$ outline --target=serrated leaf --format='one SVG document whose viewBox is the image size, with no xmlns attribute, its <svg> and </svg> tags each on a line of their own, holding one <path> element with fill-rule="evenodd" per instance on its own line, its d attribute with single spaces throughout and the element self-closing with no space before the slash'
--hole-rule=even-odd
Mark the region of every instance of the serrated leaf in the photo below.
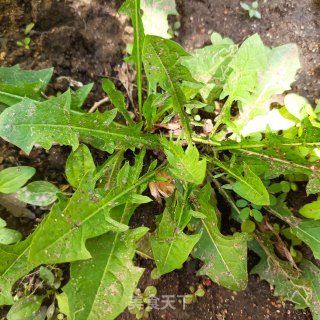
<svg viewBox="0 0 320 320">
<path fill-rule="evenodd" d="M 4 169 L 0 171 L 0 192 L 5 193 L 12 193 L 17 191 L 34 175 L 36 171 L 34 168 L 26 166 L 20 166 L 16 167 L 12 167 Z"/>
<path fill-rule="evenodd" d="M 279 259 L 274 252 L 273 244 L 269 238 L 271 236 L 267 234 L 259 234 L 255 238 L 257 242 L 250 243 L 250 248 L 256 252 L 261 258 L 260 262 L 251 270 L 251 274 L 258 274 L 260 278 L 269 282 L 274 288 L 274 295 L 279 296 L 285 300 L 288 300 L 294 303 L 296 308 L 303 309 L 309 306 L 312 300 L 312 290 L 308 281 L 295 268 L 294 270 L 290 262 Z"/>
<path fill-rule="evenodd" d="M 88 241 L 87 246 L 92 257 L 90 260 L 75 262 L 71 264 L 71 278 L 69 282 L 63 289 L 68 298 L 70 320 L 113 320 L 126 308 L 131 298 L 144 269 L 136 267 L 132 264 L 132 259 L 135 254 L 136 241 L 140 238 L 147 232 L 148 228 L 139 228 L 127 232 L 122 235 L 110 233 Z"/>
<path fill-rule="evenodd" d="M 189 144 L 185 152 L 180 144 L 175 144 L 164 139 L 162 141 L 168 161 L 170 165 L 170 173 L 175 177 L 183 181 L 184 181 L 200 185 L 202 183 L 205 177 L 206 169 L 206 159 L 199 160 L 199 153 L 196 147 L 191 144 Z"/>
<path fill-rule="evenodd" d="M 28 260 L 30 244 L 32 239 L 32 235 L 25 240 L 17 243 L 13 245 L 0 245 L 0 254 L 2 261 L 0 265 L 0 305 L 10 305 L 14 302 L 12 297 L 11 292 L 12 287 L 17 280 L 35 268 L 38 265 Z"/>
<path fill-rule="evenodd" d="M 26 97 L 37 100 L 41 99 L 41 92 L 44 91 L 52 76 L 53 72 L 53 68 L 40 70 L 37 71 L 21 70 L 18 64 L 14 66 L 9 68 L 5 67 L 0 67 L 0 102 L 8 106 L 14 105 L 22 100 Z"/>
<path fill-rule="evenodd" d="M 108 79 L 103 79 L 102 82 L 102 87 L 109 97 L 112 103 L 118 110 L 123 116 L 129 125 L 134 125 L 134 121 L 131 118 L 126 107 L 125 99 L 124 96 L 121 91 L 117 90 L 115 87 L 114 83 Z"/>
<path fill-rule="evenodd" d="M 97 148 L 112 153 L 117 148 L 133 148 L 142 144 L 157 146 L 157 138 L 151 135 L 140 133 L 141 129 L 141 124 L 131 128 L 120 128 L 112 123 L 116 113 L 116 109 L 102 113 L 80 113 L 70 110 L 71 96 L 69 91 L 57 97 L 36 105 L 31 100 L 27 99 L 5 110 L 0 116 L 0 136 L 19 147 L 27 153 L 31 151 L 33 144 L 41 144 L 44 148 L 49 149 L 54 142 L 72 146 L 74 150 L 78 147 L 80 138 Z"/>
<path fill-rule="evenodd" d="M 168 33 L 169 26 L 168 21 L 168 15 L 178 15 L 176 8 L 175 0 L 141 0 L 141 8 L 143 11 L 142 20 L 144 28 L 145 34 L 159 36 L 163 38 L 169 38 L 173 37 Z"/>
<path fill-rule="evenodd" d="M 23 202 L 34 205 L 41 206 L 47 206 L 53 203 L 57 198 L 57 193 L 61 193 L 59 189 L 48 181 L 35 181 L 30 183 L 25 187 L 19 190 L 15 195 L 17 199 Z"/>
<path fill-rule="evenodd" d="M 191 137 L 191 131 L 188 118 L 185 113 L 184 109 L 184 105 L 186 101 L 186 97 L 181 86 L 182 82 L 195 82 L 192 77 L 188 69 L 178 61 L 180 57 L 187 56 L 189 55 L 180 45 L 172 41 L 155 36 L 146 35 L 144 43 L 142 57 L 145 70 L 150 86 L 154 92 L 155 91 L 157 84 L 165 91 L 171 95 L 173 110 L 180 115 L 182 126 L 185 134 L 190 141 Z"/>
<path fill-rule="evenodd" d="M 310 310 L 312 314 L 312 319 L 315 320 L 319 320 L 320 318 L 320 282 L 319 284 L 320 271 L 318 267 L 316 266 L 310 261 L 304 259 L 301 264 L 302 271 L 305 278 L 310 282 L 312 290 L 312 302 L 309 306 Z"/>
<path fill-rule="evenodd" d="M 45 296 L 42 296 L 34 295 L 32 296 L 28 296 L 20 298 L 17 302 L 14 303 L 14 304 L 9 311 L 7 315 L 7 319 L 10 320 L 32 320 L 37 319 L 36 316 L 37 311 L 40 309 L 43 300 L 44 300 Z"/>
<path fill-rule="evenodd" d="M 91 153 L 89 149 L 86 145 L 82 144 L 75 150 L 71 152 L 67 159 L 65 171 L 66 175 L 68 181 L 73 187 L 78 188 L 81 181 L 84 175 L 90 172 L 94 173 L 96 169 Z"/>
<path fill-rule="evenodd" d="M 200 211 L 206 216 L 204 219 L 195 221 L 197 232 L 201 233 L 201 237 L 199 241 L 196 245 L 192 253 L 194 257 L 204 261 L 204 266 L 198 271 L 198 275 L 207 275 L 214 281 L 223 286 L 232 290 L 242 290 L 246 287 L 248 279 L 247 264 L 247 236 L 243 235 L 226 236 L 222 235 L 217 226 L 217 220 L 216 208 L 212 196 L 211 186 L 208 183 L 200 192 L 197 197 L 200 207 Z"/>
</svg>

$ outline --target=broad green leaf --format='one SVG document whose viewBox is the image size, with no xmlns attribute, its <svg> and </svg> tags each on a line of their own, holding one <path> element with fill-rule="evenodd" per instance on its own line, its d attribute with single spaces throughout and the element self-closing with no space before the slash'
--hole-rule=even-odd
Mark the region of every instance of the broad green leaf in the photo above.
<svg viewBox="0 0 320 320">
<path fill-rule="evenodd" d="M 82 111 L 82 107 L 88 95 L 91 91 L 93 87 L 93 83 L 90 83 L 81 87 L 77 90 L 75 91 L 71 91 L 71 109 L 77 111 Z"/>
<path fill-rule="evenodd" d="M 151 88 L 154 92 L 158 83 L 165 92 L 171 95 L 174 113 L 175 112 L 179 113 L 184 132 L 190 142 L 191 140 L 191 130 L 189 126 L 189 122 L 184 110 L 184 105 L 186 101 L 186 98 L 182 90 L 181 84 L 184 82 L 195 82 L 192 77 L 188 69 L 179 62 L 179 58 L 185 56 L 189 55 L 180 45 L 172 41 L 155 36 L 148 35 L 145 38 L 142 56 L 146 74 Z"/>
<path fill-rule="evenodd" d="M 108 79 L 103 79 L 102 82 L 102 87 L 109 97 L 112 103 L 118 110 L 123 116 L 129 125 L 134 125 L 134 121 L 131 118 L 126 107 L 125 99 L 124 96 L 121 91 L 117 90 L 115 87 L 114 83 Z"/>
<path fill-rule="evenodd" d="M 153 234 L 150 240 L 153 254 L 157 268 L 157 269 L 161 275 L 168 273 L 176 269 L 181 268 L 183 264 L 187 259 L 193 248 L 200 238 L 200 234 L 190 235 L 186 235 L 174 221 L 168 209 L 166 208 L 163 213 L 161 220 L 155 234 Z"/>
<path fill-rule="evenodd" d="M 178 15 L 176 8 L 175 0 L 141 0 L 141 8 L 143 11 L 142 20 L 144 28 L 145 34 L 159 36 L 163 38 L 169 38 L 173 37 L 168 33 L 169 26 L 168 21 L 168 15 Z"/>
<path fill-rule="evenodd" d="M 216 208 L 212 196 L 211 186 L 207 184 L 196 197 L 200 206 L 199 210 L 207 217 L 200 220 L 195 220 L 196 230 L 202 235 L 199 241 L 195 246 L 192 255 L 204 262 L 203 267 L 198 271 L 198 275 L 206 275 L 216 282 L 220 285 L 233 290 L 242 290 L 246 287 L 248 279 L 247 264 L 247 236 L 243 235 L 226 236 L 222 235 L 217 226 L 217 220 Z"/>
<path fill-rule="evenodd" d="M 269 205 L 270 203 L 269 196 L 268 192 L 266 188 L 259 177 L 253 172 L 247 164 L 244 164 L 244 176 L 233 175 L 237 180 L 232 187 L 233 191 L 237 193 L 241 197 L 257 205 Z"/>
<path fill-rule="evenodd" d="M 38 265 L 28 260 L 29 251 L 30 245 L 32 239 L 32 235 L 25 240 L 17 243 L 13 245 L 0 245 L 0 254 L 2 262 L 0 265 L 0 289 L 1 293 L 0 298 L 0 305 L 10 305 L 14 303 L 13 298 L 11 294 L 12 287 L 18 279 L 25 275 L 36 267 Z"/>
<path fill-rule="evenodd" d="M 79 144 L 79 137 L 84 141 L 89 143 L 99 149 L 113 153 L 115 148 L 131 148 L 142 145 L 154 146 L 158 145 L 157 138 L 147 134 L 140 133 L 141 129 L 141 125 L 129 128 L 119 128 L 112 122 L 116 114 L 116 109 L 102 113 L 97 112 L 88 114 L 75 112 L 70 109 L 71 98 L 70 91 L 67 92 L 57 97 L 36 105 L 30 100 L 26 99 L 19 103 L 5 110 L 0 116 L 0 136 L 6 140 L 14 144 L 27 153 L 31 151 L 33 144 L 41 144 L 44 148 L 49 149 L 53 142 L 71 146 L 75 150 Z"/>
<path fill-rule="evenodd" d="M 26 166 L 19 166 L 17 167 L 13 167 L 7 168 L 1 171 L 0 172 L 0 192 L 5 193 L 12 193 L 17 191 L 34 175 L 36 171 L 34 168 Z"/>
<path fill-rule="evenodd" d="M 290 85 L 295 81 L 295 77 L 297 72 L 300 67 L 298 47 L 294 44 L 287 44 L 271 49 L 267 56 L 267 65 L 264 61 L 259 70 L 259 76 L 257 79 L 257 84 L 252 93 L 245 101 L 240 108 L 240 119 L 235 123 L 243 125 L 246 124 L 255 117 L 268 114 L 270 107 L 270 103 L 269 101 L 272 96 L 276 94 L 280 94 L 287 90 L 291 89 Z M 261 43 L 259 41 L 259 47 L 262 51 Z M 258 56 L 256 60 L 258 61 Z"/>
<path fill-rule="evenodd" d="M 303 274 L 306 279 L 310 282 L 312 290 L 312 302 L 309 306 L 310 310 L 312 314 L 312 319 L 315 320 L 320 320 L 320 284 L 319 282 L 320 272 L 319 268 L 309 261 L 304 259 L 301 264 L 300 266 L 302 269 Z"/>
<path fill-rule="evenodd" d="M 175 144 L 167 140 L 163 139 L 162 141 L 168 161 L 170 165 L 170 173 L 175 177 L 181 180 L 199 185 L 202 183 L 205 177 L 206 169 L 206 159 L 199 160 L 199 153 L 196 146 L 189 144 L 185 152 L 180 144 Z"/>
<path fill-rule="evenodd" d="M 87 242 L 87 247 L 92 257 L 90 260 L 74 262 L 71 265 L 71 270 L 70 281 L 63 289 L 68 299 L 70 320 L 113 320 L 126 308 L 131 299 L 138 282 L 144 270 L 133 265 L 132 260 L 135 254 L 136 245 L 136 241 L 144 235 L 148 229 L 143 227 L 138 229 L 130 230 L 122 235 L 118 234 L 109 233 L 97 238 L 91 239 Z"/>
<path fill-rule="evenodd" d="M 86 145 L 82 144 L 75 150 L 71 152 L 67 159 L 65 173 L 66 171 L 66 176 L 68 181 L 74 188 L 78 188 L 82 179 L 84 175 L 90 172 L 94 173 L 96 169 L 91 153 L 89 149 Z"/>
<path fill-rule="evenodd" d="M 142 53 L 145 35 L 144 34 L 143 24 L 142 22 L 140 10 L 141 8 L 140 4 L 140 0 L 126 0 L 122 5 L 119 10 L 120 14 L 128 15 L 130 17 L 134 30 L 134 40 L 131 57 L 127 61 L 135 64 L 136 68 L 137 87 L 138 93 L 138 103 L 140 113 L 142 108 Z"/>
<path fill-rule="evenodd" d="M 256 252 L 260 256 L 261 260 L 251 271 L 252 274 L 258 274 L 261 279 L 269 282 L 274 288 L 274 295 L 295 303 L 295 307 L 299 309 L 303 309 L 309 306 L 312 301 L 312 290 L 308 280 L 303 277 L 289 262 L 279 259 L 275 254 L 272 241 L 269 239 L 270 235 L 266 234 L 259 234 L 254 238 L 257 240 L 250 242 L 250 248 Z"/>
<path fill-rule="evenodd" d="M 47 181 L 35 181 L 30 183 L 25 187 L 19 190 L 15 195 L 17 199 L 23 202 L 39 206 L 47 206 L 53 203 L 57 198 L 57 193 L 61 193 L 59 189 L 51 183 Z"/>
<path fill-rule="evenodd" d="M 8 106 L 14 105 L 22 100 L 26 97 L 37 100 L 41 99 L 41 94 L 45 89 L 47 85 L 50 80 L 53 73 L 53 68 L 36 71 L 22 70 L 20 69 L 19 65 L 15 65 L 15 66 L 7 68 L 8 67 L 0 67 L 0 102 Z"/>
<path fill-rule="evenodd" d="M 21 233 L 15 230 L 6 228 L 0 228 L 0 244 L 7 245 L 15 243 L 17 243 L 22 237 Z"/>
<path fill-rule="evenodd" d="M 40 308 L 43 300 L 44 300 L 45 296 L 42 296 L 35 295 L 31 296 L 28 296 L 20 298 L 17 302 L 15 302 L 9 311 L 7 315 L 7 319 L 10 320 L 34 320 L 37 312 Z"/>
<path fill-rule="evenodd" d="M 299 209 L 299 213 L 303 216 L 307 218 L 315 220 L 319 220 L 320 218 L 320 200 L 319 200 L 308 203 L 303 206 L 303 207 Z"/>
</svg>

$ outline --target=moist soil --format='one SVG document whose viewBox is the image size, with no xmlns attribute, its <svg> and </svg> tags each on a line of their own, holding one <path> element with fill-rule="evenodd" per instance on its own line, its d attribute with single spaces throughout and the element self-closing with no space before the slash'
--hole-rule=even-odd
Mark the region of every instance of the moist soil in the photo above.
<svg viewBox="0 0 320 320">
<path fill-rule="evenodd" d="M 126 44 L 133 34 L 127 19 L 118 15 L 117 10 L 123 1 L 97 0 L 0 0 L 0 65 L 9 66 L 19 63 L 23 69 L 39 69 L 53 66 L 55 70 L 53 80 L 48 90 L 47 95 L 64 90 L 76 80 L 84 83 L 95 82 L 95 87 L 87 102 L 88 109 L 95 102 L 103 98 L 100 82 L 103 76 L 112 78 L 121 89 L 121 84 L 116 70 L 121 66 L 125 51 Z M 181 27 L 175 39 L 191 51 L 210 43 L 210 34 L 215 31 L 231 38 L 236 42 L 242 42 L 247 36 L 257 32 L 268 46 L 274 46 L 294 41 L 300 47 L 302 68 L 292 90 L 306 96 L 314 106 L 320 94 L 320 0 L 305 0 L 295 1 L 287 0 L 259 1 L 259 10 L 262 16 L 261 20 L 250 19 L 235 0 L 177 0 L 178 11 L 180 15 Z M 183 268 L 155 280 L 151 280 L 150 273 L 154 266 L 153 262 L 137 257 L 136 264 L 147 269 L 138 286 L 143 290 L 149 284 L 157 287 L 159 302 L 150 314 L 149 319 L 237 319 L 241 320 L 254 319 L 312 319 L 308 310 L 295 310 L 291 303 L 284 302 L 273 296 L 269 284 L 253 275 L 249 277 L 248 288 L 241 292 L 234 292 L 221 287 L 211 282 L 208 278 L 195 276 L 201 262 L 193 259 L 185 263 Z M 0 140 L 0 169 L 15 165 L 30 165 L 37 169 L 36 180 L 45 179 L 59 186 L 67 184 L 64 174 L 65 161 L 70 151 L 68 147 L 55 146 L 48 151 L 34 148 L 29 157 L 13 146 Z M 31 232 L 47 211 L 34 207 L 29 207 L 35 214 L 35 219 L 15 218 L 0 207 L 0 216 L 8 220 L 9 226 L 19 229 L 25 236 Z M 153 229 L 154 215 L 161 213 L 161 208 L 157 205 L 147 205 L 139 208 L 132 222 L 133 226 L 143 224 Z M 206 294 L 193 304 L 184 306 L 181 296 L 189 293 L 189 286 L 205 286 Z M 32 21 L 36 23 L 30 35 L 32 40 L 29 50 L 17 46 L 15 41 L 23 39 L 25 26 Z M 100 163 L 106 158 L 105 154 L 95 151 L 94 156 L 96 162 Z M 249 254 L 249 269 L 258 261 L 254 254 Z M 136 319 L 127 310 L 118 319 Z M 296 200 L 293 206 L 300 207 Z"/>
</svg>

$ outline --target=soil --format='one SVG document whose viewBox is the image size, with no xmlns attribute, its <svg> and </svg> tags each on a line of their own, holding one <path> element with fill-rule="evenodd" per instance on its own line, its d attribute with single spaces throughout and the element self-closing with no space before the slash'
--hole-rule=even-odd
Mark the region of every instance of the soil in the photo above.
<svg viewBox="0 0 320 320">
<path fill-rule="evenodd" d="M 53 81 L 48 92 L 64 91 L 70 83 L 70 79 L 84 83 L 95 82 L 95 87 L 87 102 L 88 107 L 103 97 L 100 87 L 101 76 L 106 76 L 114 78 L 118 76 L 116 70 L 122 62 L 126 43 L 131 36 L 131 31 L 127 19 L 119 16 L 117 10 L 123 1 L 99 0 L 0 0 L 0 65 L 9 66 L 19 63 L 24 69 L 39 69 L 53 66 L 55 70 Z M 236 42 L 241 42 L 249 35 L 258 32 L 267 45 L 274 46 L 295 41 L 301 49 L 302 68 L 293 90 L 307 97 L 313 105 L 320 95 L 320 34 L 319 30 L 320 0 L 287 0 L 259 1 L 262 20 L 250 19 L 235 0 L 177 0 L 182 25 L 176 40 L 191 50 L 209 43 L 211 33 L 215 31 L 231 38 Z M 156 285 L 160 302 L 169 297 L 174 302 L 162 310 L 154 309 L 150 315 L 150 319 L 215 319 L 219 320 L 226 319 L 312 319 L 308 310 L 297 311 L 292 304 L 281 301 L 272 295 L 272 289 L 265 281 L 261 281 L 255 276 L 250 276 L 248 288 L 244 291 L 236 293 L 218 286 L 205 277 L 196 277 L 196 271 L 199 267 L 199 261 L 192 260 L 184 264 L 183 268 L 164 276 L 158 280 L 151 280 L 150 273 L 154 267 L 153 262 L 137 258 L 136 264 L 147 269 L 139 284 L 142 290 L 148 285 Z M 0 140 L 0 169 L 14 165 L 31 165 L 37 169 L 37 179 L 45 179 L 59 186 L 67 183 L 63 172 L 69 148 L 57 146 L 46 152 L 37 148 L 28 156 L 13 146 Z M 8 219 L 9 226 L 17 228 L 27 235 L 46 212 L 34 207 L 30 207 L 36 216 L 35 220 L 15 218 L 0 208 L 0 216 Z M 145 206 L 137 210 L 133 224 L 144 224 L 153 227 L 150 218 L 161 211 L 158 206 Z M 206 294 L 196 302 L 184 307 L 180 296 L 189 292 L 189 286 L 203 284 L 206 289 Z M 29 50 L 17 46 L 15 41 L 23 39 L 25 26 L 33 20 L 36 24 L 30 35 L 32 40 Z M 136 319 L 126 311 L 118 319 Z M 96 151 L 94 159 L 98 162 L 105 157 Z M 250 259 L 250 266 L 256 258 L 252 255 Z"/>
</svg>

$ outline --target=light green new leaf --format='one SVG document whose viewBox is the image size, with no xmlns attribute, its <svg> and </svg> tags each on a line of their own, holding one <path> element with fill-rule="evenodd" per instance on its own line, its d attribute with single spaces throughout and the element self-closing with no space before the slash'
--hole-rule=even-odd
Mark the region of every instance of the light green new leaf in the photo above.
<svg viewBox="0 0 320 320">
<path fill-rule="evenodd" d="M 296 308 L 303 309 L 309 306 L 312 302 L 312 290 L 309 281 L 302 276 L 297 270 L 293 268 L 291 264 L 287 261 L 282 260 L 277 257 L 274 251 L 273 244 L 268 234 L 259 234 L 254 238 L 257 240 L 250 242 L 250 248 L 256 252 L 261 258 L 260 262 L 252 269 L 251 274 L 258 274 L 260 278 L 269 282 L 274 288 L 274 295 L 279 296 L 285 300 L 288 300 L 294 303 Z"/>
<path fill-rule="evenodd" d="M 103 79 L 102 82 L 102 87 L 109 97 L 112 103 L 119 111 L 123 116 L 129 125 L 134 125 L 134 122 L 130 116 L 127 110 L 124 96 L 121 91 L 117 90 L 115 87 L 114 83 L 108 79 Z"/>
<path fill-rule="evenodd" d="M 15 65 L 15 66 L 7 68 L 8 67 L 0 67 L 0 102 L 8 106 L 14 105 L 22 100 L 26 97 L 36 100 L 42 100 L 41 94 L 45 89 L 52 76 L 53 72 L 53 68 L 36 71 L 22 70 L 20 69 L 19 65 Z"/>
<path fill-rule="evenodd" d="M 196 147 L 191 144 L 189 144 L 185 152 L 180 144 L 175 144 L 167 140 L 163 139 L 162 141 L 168 161 L 170 165 L 170 173 L 175 177 L 183 181 L 193 183 L 198 185 L 202 183 L 205 177 L 206 169 L 206 159 L 199 160 L 199 153 Z"/>
<path fill-rule="evenodd" d="M 82 144 L 74 151 L 72 151 L 68 157 L 66 164 L 66 168 L 65 170 L 68 182 L 75 188 L 78 188 L 82 179 L 84 175 L 90 172 L 94 173 L 96 169 L 91 153 L 89 149 L 86 145 Z"/>
<path fill-rule="evenodd" d="M 35 181 L 30 183 L 25 187 L 19 190 L 15 195 L 17 199 L 23 202 L 39 206 L 47 206 L 53 203 L 57 198 L 57 193 L 61 193 L 59 189 L 48 181 Z"/>
<path fill-rule="evenodd" d="M 196 197 L 200 206 L 198 210 L 206 216 L 203 220 L 195 220 L 196 229 L 201 235 L 200 241 L 196 244 L 191 256 L 204 261 L 204 266 L 198 271 L 198 275 L 208 275 L 212 280 L 220 285 L 232 290 L 242 290 L 246 287 L 248 279 L 247 264 L 247 236 L 242 235 L 226 236 L 222 235 L 218 228 L 216 210 L 212 196 L 211 186 L 207 184 Z"/>
<path fill-rule="evenodd" d="M 37 320 L 37 312 L 38 312 L 45 297 L 46 296 L 42 296 L 34 295 L 33 296 L 29 296 L 23 297 L 16 301 L 9 311 L 7 315 L 7 319 L 10 320 Z"/>
<path fill-rule="evenodd" d="M 25 275 L 36 267 L 38 265 L 28 260 L 30 244 L 32 239 L 32 235 L 25 240 L 17 243 L 13 245 L 0 245 L 0 254 L 2 261 L 0 265 L 0 305 L 10 305 L 14 303 L 13 298 L 11 294 L 12 287 L 18 279 Z"/>
<path fill-rule="evenodd" d="M 157 268 L 157 269 L 161 275 L 168 273 L 176 269 L 181 268 L 183 264 L 187 259 L 193 248 L 200 238 L 200 234 L 192 235 L 186 235 L 173 220 L 167 207 L 163 213 L 161 221 L 154 235 L 151 236 L 150 240 L 153 254 Z"/>
<path fill-rule="evenodd" d="M 114 320 L 128 305 L 144 269 L 135 267 L 132 262 L 136 248 L 136 241 L 140 238 L 147 232 L 148 228 L 138 228 L 127 232 L 122 235 L 118 234 L 109 233 L 97 238 L 92 239 L 87 242 L 87 246 L 92 258 L 86 261 L 72 262 L 71 269 L 70 282 L 63 288 L 68 300 L 70 320 Z"/>
<path fill-rule="evenodd" d="M 90 83 L 81 87 L 77 90 L 75 91 L 71 91 L 71 110 L 80 111 L 82 111 L 82 107 L 88 95 L 91 91 L 93 87 L 93 83 Z"/>
<path fill-rule="evenodd" d="M 154 92 L 158 83 L 161 88 L 172 96 L 173 110 L 179 114 L 184 132 L 190 142 L 191 140 L 191 130 L 189 126 L 189 121 L 184 110 L 184 106 L 186 99 L 182 89 L 182 82 L 196 82 L 192 77 L 188 69 L 179 62 L 179 58 L 185 56 L 189 55 L 180 45 L 172 41 L 155 36 L 148 35 L 145 38 L 143 49 L 143 55 L 142 55 L 145 71 L 151 88 Z"/>
<path fill-rule="evenodd" d="M 11 167 L 0 171 L 0 192 L 5 193 L 12 193 L 17 191 L 34 175 L 36 171 L 34 168 L 26 166 L 19 166 L 17 167 Z"/>
<path fill-rule="evenodd" d="M 57 97 L 36 105 L 31 100 L 27 99 L 5 110 L 0 116 L 0 136 L 6 140 L 14 144 L 27 153 L 31 151 L 33 144 L 41 144 L 44 148 L 49 149 L 53 142 L 69 145 L 75 150 L 79 144 L 79 138 L 91 144 L 95 147 L 112 153 L 117 148 L 133 148 L 140 145 L 157 146 L 157 138 L 150 135 L 141 133 L 141 124 L 131 128 L 119 128 L 112 122 L 116 115 L 116 109 L 102 113 L 97 112 L 88 114 L 76 112 L 70 110 L 71 96 L 70 91 L 67 92 Z"/>
<path fill-rule="evenodd" d="M 175 0 L 141 0 L 141 8 L 143 11 L 142 21 L 143 23 L 145 34 L 159 36 L 163 38 L 169 38 L 173 37 L 168 33 L 169 26 L 168 21 L 168 15 L 178 15 L 176 8 Z"/>
<path fill-rule="evenodd" d="M 11 244 L 17 243 L 22 237 L 21 233 L 17 231 L 12 229 L 4 228 L 0 227 L 0 244 L 8 245 Z"/>
<path fill-rule="evenodd" d="M 308 203 L 303 206 L 303 207 L 299 209 L 299 213 L 303 216 L 307 218 L 315 220 L 319 220 L 320 218 L 320 200 L 319 200 Z"/>
<path fill-rule="evenodd" d="M 240 176 L 235 174 L 232 176 L 238 180 L 232 185 L 233 191 L 237 193 L 241 197 L 257 205 L 269 205 L 270 201 L 268 192 L 266 188 L 259 177 L 252 171 L 248 165 L 244 163 L 244 176 Z"/>
<path fill-rule="evenodd" d="M 312 302 L 309 306 L 310 310 L 312 314 L 312 319 L 315 320 L 320 320 L 320 285 L 319 281 L 320 273 L 320 269 L 311 262 L 305 259 L 304 259 L 300 265 L 300 268 L 301 266 L 304 277 L 310 282 L 312 290 Z"/>
</svg>

